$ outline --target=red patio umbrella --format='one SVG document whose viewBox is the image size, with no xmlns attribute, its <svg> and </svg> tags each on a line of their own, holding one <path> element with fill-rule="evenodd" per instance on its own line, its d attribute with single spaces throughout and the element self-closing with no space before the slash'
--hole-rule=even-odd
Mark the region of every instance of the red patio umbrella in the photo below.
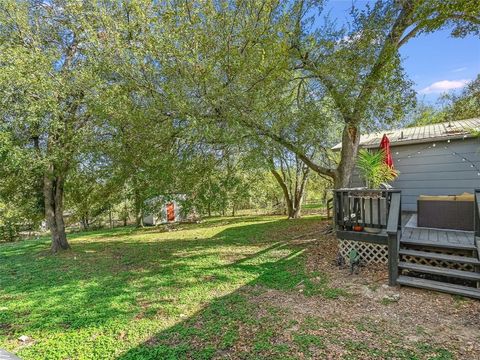
<svg viewBox="0 0 480 360">
<path fill-rule="evenodd" d="M 384 134 L 381 141 L 380 145 L 380 149 L 383 149 L 385 153 L 385 162 L 389 167 L 393 169 L 393 161 L 390 148 L 390 141 L 387 136 L 388 135 Z"/>
</svg>

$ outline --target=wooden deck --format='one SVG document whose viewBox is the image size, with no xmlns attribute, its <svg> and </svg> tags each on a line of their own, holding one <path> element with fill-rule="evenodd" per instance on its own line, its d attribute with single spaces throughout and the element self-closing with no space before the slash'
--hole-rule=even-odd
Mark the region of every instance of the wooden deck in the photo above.
<svg viewBox="0 0 480 360">
<path fill-rule="evenodd" d="M 425 228 L 411 227 L 408 226 L 410 219 L 416 214 L 402 214 L 402 229 L 401 242 L 422 245 L 429 245 L 431 246 L 436 245 L 439 247 L 449 247 L 462 248 L 467 250 L 470 249 L 475 250 L 475 245 L 474 232 Z"/>
<path fill-rule="evenodd" d="M 402 231 L 400 236 L 399 253 L 400 258 L 397 284 L 434 290 L 480 299 L 480 261 L 479 252 L 476 246 L 475 233 L 466 231 L 425 228 L 416 227 L 416 214 L 402 214 Z"/>
<path fill-rule="evenodd" d="M 401 237 L 401 241 L 406 242 L 415 242 L 419 244 L 426 244 L 444 246 L 448 245 L 458 247 L 475 248 L 474 241 L 474 232 L 454 231 L 442 230 L 438 229 L 418 228 L 404 228 Z"/>
<path fill-rule="evenodd" d="M 401 195 L 400 191 L 341 189 L 334 192 L 336 234 L 339 239 L 386 245 L 388 250 L 389 285 L 412 286 L 480 299 L 480 189 L 475 190 L 474 222 L 475 232 L 418 227 L 415 213 L 401 213 Z M 378 232 L 353 230 L 357 227 L 375 228 Z"/>
</svg>

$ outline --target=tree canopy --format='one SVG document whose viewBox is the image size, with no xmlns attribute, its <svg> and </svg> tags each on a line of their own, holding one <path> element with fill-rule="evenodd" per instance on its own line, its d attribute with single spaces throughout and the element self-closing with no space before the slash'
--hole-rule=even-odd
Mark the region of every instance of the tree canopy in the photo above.
<svg viewBox="0 0 480 360">
<path fill-rule="evenodd" d="M 255 195 L 268 193 L 274 198 L 283 193 L 291 218 L 297 210 L 310 177 L 341 187 L 348 184 L 354 166 L 362 131 L 392 126 L 410 112 L 415 103 L 415 94 L 402 66 L 399 49 L 420 34 L 448 27 L 454 36 L 479 33 L 478 5 L 472 0 L 376 1 L 362 9 L 352 6 L 350 23 L 341 25 L 327 16 L 323 22 L 322 1 L 182 1 L 160 2 L 141 0 L 112 2 L 55 0 L 51 1 L 5 0 L 0 5 L 0 158 L 0 167 L 7 176 L 0 180 L 0 212 L 12 217 L 40 220 L 44 215 L 52 234 L 52 252 L 68 248 L 64 217 L 65 205 L 86 227 L 97 215 L 117 209 L 128 209 L 140 226 L 145 201 L 159 194 L 190 193 L 193 204 L 205 212 L 235 210 L 237 204 L 249 202 Z M 445 117 L 478 114 L 478 78 L 462 95 L 449 98 Z M 343 145 L 340 154 L 332 153 L 331 146 L 341 139 Z M 276 191 L 270 191 L 275 180 L 279 183 Z"/>
</svg>

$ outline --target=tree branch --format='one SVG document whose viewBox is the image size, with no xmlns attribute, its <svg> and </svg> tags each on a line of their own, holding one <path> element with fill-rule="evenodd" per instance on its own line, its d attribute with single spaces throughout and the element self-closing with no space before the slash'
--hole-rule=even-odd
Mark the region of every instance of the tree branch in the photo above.
<svg viewBox="0 0 480 360">
<path fill-rule="evenodd" d="M 292 143 L 280 136 L 275 133 L 269 129 L 257 123 L 252 123 L 243 119 L 239 120 L 246 126 L 257 131 L 261 135 L 263 135 L 280 144 L 295 154 L 309 167 L 314 171 L 318 173 L 322 174 L 334 179 L 336 175 L 336 171 L 332 169 L 324 167 L 316 163 L 311 159 L 300 149 Z"/>
<path fill-rule="evenodd" d="M 412 23 L 412 17 L 415 7 L 414 2 L 410 0 L 411 1 L 405 1 L 403 7 L 383 45 L 376 62 L 367 76 L 355 103 L 353 109 L 352 117 L 349 121 L 359 121 L 366 107 L 370 97 L 375 88 L 375 86 L 382 73 L 383 68 L 386 66 L 391 59 L 394 53 L 398 49 L 398 45 L 404 32 Z"/>
<path fill-rule="evenodd" d="M 421 25 L 417 25 L 397 43 L 397 48 L 399 48 L 409 41 L 411 38 L 415 37 L 422 28 L 422 26 Z"/>
</svg>

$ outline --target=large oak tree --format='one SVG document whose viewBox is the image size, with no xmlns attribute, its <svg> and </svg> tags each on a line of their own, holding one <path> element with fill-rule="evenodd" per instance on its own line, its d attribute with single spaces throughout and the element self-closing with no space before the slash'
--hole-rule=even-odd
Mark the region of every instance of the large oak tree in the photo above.
<svg viewBox="0 0 480 360">
<path fill-rule="evenodd" d="M 2 130 L 10 134 L 14 146 L 8 155 L 14 155 L 16 150 L 26 153 L 32 161 L 18 163 L 29 174 L 38 174 L 42 182 L 45 217 L 52 236 L 52 252 L 69 248 L 63 215 L 65 182 L 71 169 L 76 166 L 76 157 L 95 135 L 102 126 L 91 111 L 91 106 L 105 83 L 99 73 L 97 64 L 89 53 L 96 48 L 96 34 L 89 19 L 92 9 L 87 3 L 64 1 L 6 1 L 0 4 L 0 88 L 2 93 L 0 111 Z"/>
</svg>

